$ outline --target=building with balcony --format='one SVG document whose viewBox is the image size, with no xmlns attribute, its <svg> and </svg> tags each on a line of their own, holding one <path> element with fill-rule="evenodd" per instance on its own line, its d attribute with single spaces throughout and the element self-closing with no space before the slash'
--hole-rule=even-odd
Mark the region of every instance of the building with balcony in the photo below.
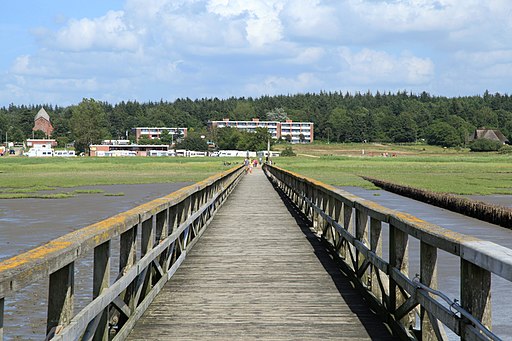
<svg viewBox="0 0 512 341">
<path fill-rule="evenodd" d="M 289 139 L 291 143 L 311 143 L 314 139 L 314 124 L 311 122 L 295 122 L 291 120 L 288 120 L 284 122 L 272 121 L 261 121 L 256 118 L 249 121 L 232 121 L 228 119 L 225 119 L 221 121 L 209 121 L 209 129 L 231 127 L 244 131 L 253 132 L 259 127 L 268 129 L 273 139 L 287 139 L 287 135 L 289 135 Z"/>
<path fill-rule="evenodd" d="M 289 120 L 280 123 L 280 137 L 284 139 L 289 139 L 291 143 L 309 143 L 313 142 L 314 130 L 314 124 L 311 122 L 295 122 L 291 120 Z"/>
<path fill-rule="evenodd" d="M 229 119 L 225 119 L 221 121 L 210 121 L 209 124 L 210 128 L 219 128 L 230 127 L 238 129 L 243 131 L 254 132 L 258 128 L 267 128 L 273 139 L 278 139 L 278 128 L 279 122 L 275 121 L 261 121 L 255 118 L 250 121 L 230 121 Z"/>
<path fill-rule="evenodd" d="M 159 139 L 162 132 L 166 131 L 170 134 L 174 136 L 174 140 L 178 138 L 185 138 L 187 135 L 187 128 L 178 128 L 156 127 L 137 127 L 132 129 L 136 132 L 135 133 L 136 141 L 138 142 L 140 138 L 144 137 L 150 139 Z"/>
</svg>

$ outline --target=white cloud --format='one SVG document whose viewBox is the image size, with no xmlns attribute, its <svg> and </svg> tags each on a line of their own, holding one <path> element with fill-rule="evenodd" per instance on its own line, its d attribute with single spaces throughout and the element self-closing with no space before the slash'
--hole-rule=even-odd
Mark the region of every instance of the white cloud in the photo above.
<svg viewBox="0 0 512 341">
<path fill-rule="evenodd" d="M 322 4 L 321 0 L 296 0 L 294 1 L 288 1 L 281 16 L 286 23 L 286 29 L 288 33 L 301 37 L 312 38 L 324 40 L 328 40 L 333 39 L 341 34 L 341 30 L 340 21 L 343 15 L 334 7 Z"/>
<path fill-rule="evenodd" d="M 343 64 L 341 75 L 358 84 L 365 85 L 380 84 L 384 83 L 393 84 L 413 85 L 424 84 L 432 80 L 434 76 L 434 65 L 431 60 L 421 58 L 405 53 L 397 57 L 383 51 L 378 51 L 365 48 L 358 52 L 354 53 L 349 48 L 341 48 L 340 55 Z"/>
<path fill-rule="evenodd" d="M 38 50 L 20 52 L 9 60 L 11 68 L 2 72 L 7 75 L 0 80 L 1 98 L 10 92 L 14 98 L 46 98 L 67 102 L 87 97 L 102 99 L 156 99 L 180 96 L 223 95 L 248 95 L 241 91 L 247 91 L 254 96 L 265 93 L 287 93 L 336 89 L 370 89 L 389 90 L 414 87 L 440 94 L 452 94 L 455 88 L 477 94 L 494 84 L 509 92 L 512 28 L 512 2 L 508 0 L 436 0 L 128 0 L 121 11 L 110 11 L 99 17 L 77 18 L 61 23 L 59 29 L 41 27 L 31 30 L 40 44 Z"/>
<path fill-rule="evenodd" d="M 304 48 L 300 47 L 297 56 L 296 56 L 290 60 L 290 62 L 300 64 L 312 64 L 317 62 L 325 55 L 325 51 L 323 48 L 319 47 L 306 47 Z"/>
<path fill-rule="evenodd" d="M 207 7 L 208 11 L 223 18 L 234 18 L 238 21 L 240 17 L 245 23 L 246 38 L 250 45 L 256 47 L 261 47 L 265 45 L 279 41 L 283 38 L 283 28 L 279 16 L 283 6 L 283 1 L 264 0 L 256 1 L 234 0 L 209 0 Z"/>
<path fill-rule="evenodd" d="M 254 82 L 247 84 L 245 88 L 250 94 L 259 94 L 257 95 L 266 94 L 270 95 L 279 94 L 298 93 L 312 91 L 312 89 L 316 89 L 323 84 L 313 73 L 302 73 L 294 77 L 289 77 L 269 76 L 260 81 Z"/>
<path fill-rule="evenodd" d="M 79 20 L 71 20 L 66 27 L 57 32 L 53 38 L 55 47 L 65 50 L 79 51 L 92 49 L 111 50 L 136 50 L 139 45 L 139 39 L 138 35 L 132 28 L 128 26 L 125 20 L 123 11 L 109 11 L 105 16 L 93 19 L 84 18 Z"/>
</svg>

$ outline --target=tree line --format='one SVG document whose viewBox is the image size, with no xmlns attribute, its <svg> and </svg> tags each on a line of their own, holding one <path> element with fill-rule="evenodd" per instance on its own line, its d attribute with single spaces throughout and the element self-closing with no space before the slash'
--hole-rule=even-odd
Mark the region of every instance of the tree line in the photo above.
<svg viewBox="0 0 512 341">
<path fill-rule="evenodd" d="M 65 107 L 48 104 L 28 105 L 12 105 L 0 108 L 0 131 L 1 141 L 5 141 L 6 133 L 9 141 L 22 141 L 33 136 L 42 137 L 40 132 L 32 132 L 35 115 L 42 106 L 47 111 L 55 128 L 52 137 L 57 139 L 60 145 L 74 141 L 76 150 L 85 151 L 90 143 L 99 143 L 102 139 L 133 139 L 132 127 L 188 127 L 191 139 L 201 134 L 223 146 L 249 146 L 254 143 L 249 136 L 232 132 L 228 134 L 207 131 L 207 121 L 228 118 L 232 120 L 249 120 L 256 117 L 262 120 L 283 120 L 306 121 L 315 123 L 315 138 L 332 142 L 393 142 L 398 143 L 422 141 L 431 144 L 449 147 L 466 145 L 471 132 L 482 127 L 498 129 L 512 141 L 512 96 L 498 93 L 492 94 L 487 91 L 481 95 L 451 98 L 431 95 L 426 92 L 416 94 L 404 91 L 395 93 L 368 92 L 364 93 L 327 92 L 286 95 L 219 99 L 215 98 L 205 98 L 193 100 L 188 98 L 166 101 L 140 103 L 135 100 L 113 104 L 92 99 L 84 99 L 78 104 Z"/>
</svg>

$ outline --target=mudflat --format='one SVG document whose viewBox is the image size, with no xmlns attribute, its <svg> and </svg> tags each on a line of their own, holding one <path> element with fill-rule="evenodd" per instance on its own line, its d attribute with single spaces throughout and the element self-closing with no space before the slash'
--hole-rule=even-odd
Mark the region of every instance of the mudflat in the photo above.
<svg viewBox="0 0 512 341">
<path fill-rule="evenodd" d="M 120 185 L 107 185 L 78 187 L 72 189 L 92 189 L 103 190 L 104 193 L 81 194 L 65 199 L 0 199 L 0 261 L 33 248 L 65 234 L 84 227 L 147 202 L 171 193 L 191 183 L 180 183 L 146 184 Z M 106 196 L 105 193 L 123 193 L 125 195 L 113 196 Z"/>
</svg>

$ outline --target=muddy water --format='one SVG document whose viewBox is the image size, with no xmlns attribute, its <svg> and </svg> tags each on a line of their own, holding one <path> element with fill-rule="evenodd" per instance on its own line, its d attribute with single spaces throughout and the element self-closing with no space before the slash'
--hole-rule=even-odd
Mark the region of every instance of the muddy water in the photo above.
<svg viewBox="0 0 512 341">
<path fill-rule="evenodd" d="M 344 187 L 343 189 L 358 196 L 378 203 L 385 207 L 412 214 L 422 219 L 440 226 L 463 234 L 475 236 L 483 240 L 487 240 L 512 249 L 512 230 L 477 220 L 414 200 L 381 190 L 367 190 L 355 187 Z M 505 340 L 512 340 L 512 283 L 493 275 L 492 280 L 492 307 L 493 331 Z M 451 298 L 460 300 L 460 263 L 459 259 L 441 250 L 439 254 L 439 270 L 438 275 L 439 289 L 447 294 Z M 409 273 L 412 277 L 419 272 L 419 242 L 410 236 L 410 267 Z M 493 196 L 478 199 L 502 204 L 506 203 L 510 204 L 510 196 Z M 387 226 L 383 226 L 384 259 L 388 260 L 387 253 Z M 455 334 L 450 334 L 450 339 L 456 339 Z"/>
<path fill-rule="evenodd" d="M 512 208 L 512 195 L 498 195 L 482 196 L 475 195 L 471 196 L 468 196 L 472 199 L 473 199 L 485 202 L 492 204 L 499 205 L 506 207 Z"/>
<path fill-rule="evenodd" d="M 124 193 L 124 196 L 106 196 L 102 194 L 80 194 L 75 197 L 66 199 L 32 199 L 0 200 L 0 259 L 5 259 L 43 244 L 53 239 L 111 216 L 173 192 L 189 184 L 180 183 L 168 184 L 161 184 L 97 186 L 82 187 L 81 189 L 101 189 L 108 193 Z M 44 280 L 16 293 L 15 297 L 6 297 L 5 318 L 5 331 L 4 340 L 44 340 L 47 293 L 47 284 Z M 75 313 L 83 307 L 91 300 L 92 277 L 91 272 L 92 254 L 76 262 L 75 268 L 76 273 L 75 284 Z M 117 272 L 117 259 L 113 257 L 111 271 L 113 281 Z M 118 242 L 112 241 L 113 249 L 117 248 Z"/>
</svg>

